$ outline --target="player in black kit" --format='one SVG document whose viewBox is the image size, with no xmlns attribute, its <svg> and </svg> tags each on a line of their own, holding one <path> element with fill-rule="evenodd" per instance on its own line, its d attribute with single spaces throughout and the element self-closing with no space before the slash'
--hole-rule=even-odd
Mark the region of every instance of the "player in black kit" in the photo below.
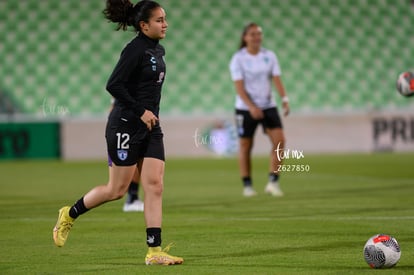
<svg viewBox="0 0 414 275">
<path fill-rule="evenodd" d="M 104 14 L 107 19 L 118 24 L 118 29 L 126 30 L 132 25 L 138 34 L 135 38 L 126 45 L 107 83 L 107 90 L 115 99 L 114 107 L 109 116 L 106 128 L 106 136 L 108 153 L 113 163 L 109 173 L 109 182 L 105 185 L 95 187 L 80 199 L 71 207 L 67 206 L 60 209 L 57 223 L 53 231 L 53 237 L 56 245 L 60 247 L 64 245 L 74 221 L 78 216 L 106 202 L 122 198 L 127 191 L 130 182 L 137 168 L 140 173 L 141 183 L 145 194 L 144 203 L 144 214 L 146 226 L 148 251 L 145 259 L 146 265 L 159 264 L 164 265 L 181 264 L 184 259 L 167 254 L 169 246 L 162 250 L 161 245 L 162 199 L 164 168 L 164 155 L 163 134 L 159 122 L 159 107 L 162 87 L 166 70 L 164 60 L 165 50 L 158 42 L 165 37 L 167 26 L 165 10 L 157 3 L 153 1 L 141 1 L 134 5 L 128 0 L 107 0 Z"/>
</svg>

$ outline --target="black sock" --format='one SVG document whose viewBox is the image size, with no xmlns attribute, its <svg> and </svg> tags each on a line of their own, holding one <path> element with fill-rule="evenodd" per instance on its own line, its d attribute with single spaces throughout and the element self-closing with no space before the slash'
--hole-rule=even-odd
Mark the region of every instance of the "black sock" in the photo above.
<svg viewBox="0 0 414 275">
<path fill-rule="evenodd" d="M 252 186 L 252 181 L 250 176 L 246 177 L 242 177 L 243 185 L 245 187 Z"/>
<path fill-rule="evenodd" d="M 146 229 L 147 237 L 147 245 L 150 247 L 154 247 L 161 246 L 161 228 L 148 228 Z"/>
<path fill-rule="evenodd" d="M 279 178 L 279 175 L 273 172 L 270 172 L 269 175 L 269 181 L 272 182 L 277 182 Z"/>
<path fill-rule="evenodd" d="M 132 180 L 129 186 L 128 191 L 127 203 L 132 203 L 133 201 L 138 200 L 138 192 L 139 188 L 138 186 L 139 184 L 133 181 Z"/>
<path fill-rule="evenodd" d="M 75 219 L 80 215 L 83 214 L 89 210 L 89 209 L 86 208 L 84 204 L 84 200 L 83 197 L 77 201 L 70 209 L 69 212 L 69 216 Z"/>
</svg>

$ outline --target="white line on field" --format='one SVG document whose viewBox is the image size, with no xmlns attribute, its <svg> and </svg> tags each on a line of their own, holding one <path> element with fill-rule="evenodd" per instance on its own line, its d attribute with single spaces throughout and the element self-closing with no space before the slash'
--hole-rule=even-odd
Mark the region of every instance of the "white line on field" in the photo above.
<svg viewBox="0 0 414 275">
<path fill-rule="evenodd" d="M 386 220 L 384 221 L 391 220 L 414 220 L 414 216 L 410 216 L 390 217 L 391 216 L 383 217 L 369 217 L 365 216 L 343 217 L 328 217 L 324 216 L 324 217 L 313 216 L 311 217 L 255 217 L 245 218 L 239 217 L 217 218 L 204 218 L 202 217 L 191 219 L 191 221 L 209 221 L 213 220 L 217 221 L 219 220 L 234 221 L 264 221 L 287 220 L 314 220 L 327 221 L 331 220 L 334 221 L 338 221 L 345 220 L 343 221 L 369 220 Z"/>
</svg>

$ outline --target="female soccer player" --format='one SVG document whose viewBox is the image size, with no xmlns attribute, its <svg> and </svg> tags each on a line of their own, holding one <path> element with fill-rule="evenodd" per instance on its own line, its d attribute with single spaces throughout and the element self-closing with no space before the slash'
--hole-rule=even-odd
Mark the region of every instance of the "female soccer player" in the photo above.
<svg viewBox="0 0 414 275">
<path fill-rule="evenodd" d="M 163 8 L 157 3 L 153 1 L 141 1 L 134 5 L 128 0 L 107 0 L 104 14 L 107 19 L 118 24 L 118 29 L 127 30 L 128 26 L 133 26 L 137 33 L 136 37 L 126 45 L 107 83 L 107 90 L 115 99 L 114 107 L 109 116 L 106 128 L 106 137 L 108 154 L 113 162 L 109 172 L 109 182 L 105 185 L 95 187 L 71 206 L 62 207 L 59 211 L 59 217 L 53 232 L 54 243 L 60 247 L 64 245 L 74 221 L 80 215 L 106 202 L 119 199 L 125 194 L 137 167 L 141 173 L 141 182 L 145 195 L 144 202 L 145 206 L 144 213 L 146 227 L 148 251 L 145 259 L 146 265 L 159 264 L 164 265 L 181 264 L 184 259 L 167 254 L 168 248 L 161 250 L 162 199 L 164 168 L 164 157 L 163 134 L 158 119 L 161 90 L 165 75 L 164 48 L 159 44 L 159 40 L 165 38 L 167 27 L 166 14 Z"/>
<path fill-rule="evenodd" d="M 239 137 L 239 166 L 244 188 L 243 195 L 247 197 L 253 196 L 257 194 L 252 185 L 251 172 L 251 153 L 253 145 L 253 137 L 258 124 L 262 124 L 263 129 L 268 136 L 272 144 L 272 148 L 269 167 L 269 180 L 265 188 L 265 192 L 275 196 L 284 196 L 278 184 L 279 175 L 277 169 L 281 163 L 276 154 L 275 149 L 283 150 L 285 139 L 281 121 L 272 92 L 271 84 L 274 83 L 282 100 L 284 115 L 288 115 L 289 111 L 288 98 L 280 77 L 281 73 L 277 57 L 274 52 L 262 47 L 262 30 L 260 26 L 255 23 L 249 23 L 244 29 L 241 36 L 241 42 L 239 50 L 233 55 L 229 65 L 231 76 L 237 92 L 235 105 L 236 121 L 236 125 Z"/>
</svg>

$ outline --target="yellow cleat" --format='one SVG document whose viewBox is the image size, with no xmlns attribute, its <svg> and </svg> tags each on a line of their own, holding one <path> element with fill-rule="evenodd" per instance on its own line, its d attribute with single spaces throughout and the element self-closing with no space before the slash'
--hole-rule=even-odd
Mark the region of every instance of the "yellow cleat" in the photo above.
<svg viewBox="0 0 414 275">
<path fill-rule="evenodd" d="M 145 260 L 146 265 L 167 265 L 182 264 L 184 260 L 183 259 L 183 258 L 170 255 L 167 253 L 172 246 L 172 244 L 169 244 L 165 249 L 161 249 L 161 247 L 160 246 L 156 247 L 149 247 Z"/>
<path fill-rule="evenodd" d="M 64 245 L 68 237 L 69 232 L 73 225 L 74 219 L 69 216 L 69 212 L 70 208 L 69 206 L 64 206 L 66 207 L 62 207 L 59 211 L 59 214 L 57 222 L 53 230 L 53 238 L 56 245 L 56 246 L 61 247 Z"/>
</svg>

